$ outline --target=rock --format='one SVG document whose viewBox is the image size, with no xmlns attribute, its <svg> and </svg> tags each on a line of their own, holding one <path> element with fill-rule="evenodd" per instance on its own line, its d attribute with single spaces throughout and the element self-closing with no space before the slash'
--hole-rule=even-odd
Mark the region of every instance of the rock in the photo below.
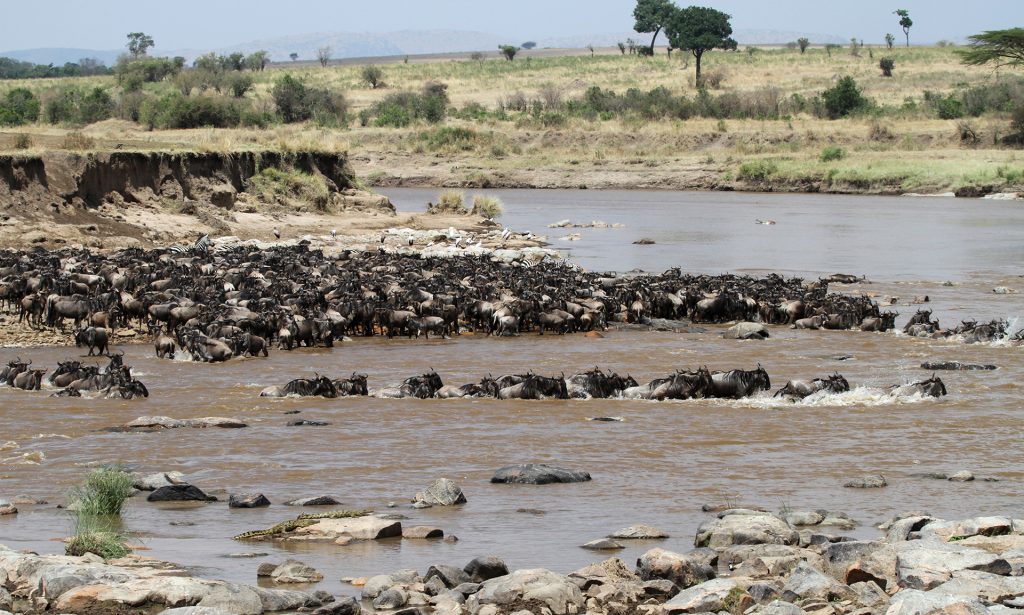
<svg viewBox="0 0 1024 615">
<path fill-rule="evenodd" d="M 967 470 L 963 470 L 953 474 L 948 477 L 947 481 L 958 482 L 968 482 L 976 480 L 974 474 Z"/>
<path fill-rule="evenodd" d="M 237 195 L 237 191 L 230 184 L 225 184 L 212 189 L 209 195 L 210 203 L 215 206 L 222 209 L 233 209 Z"/>
<path fill-rule="evenodd" d="M 633 242 L 632 241 L 633 245 L 653 245 L 656 243 L 655 240 L 648 238 L 642 238 Z"/>
<path fill-rule="evenodd" d="M 782 514 L 782 519 L 793 526 L 812 526 L 821 524 L 825 518 L 821 513 L 814 511 L 790 511 Z"/>
<path fill-rule="evenodd" d="M 783 589 L 782 600 L 793 602 L 799 600 L 812 598 L 830 601 L 851 599 L 854 595 L 852 590 L 830 577 L 815 569 L 805 562 L 801 562 L 790 575 Z"/>
<path fill-rule="evenodd" d="M 264 562 L 259 565 L 257 569 L 257 577 L 270 577 L 277 568 L 278 568 L 278 564 L 268 562 Z"/>
<path fill-rule="evenodd" d="M 424 591 L 427 595 L 434 596 L 440 595 L 449 590 L 449 589 L 439 577 L 435 576 L 428 580 L 424 584 Z"/>
<path fill-rule="evenodd" d="M 491 483 L 515 483 L 540 485 L 554 483 L 570 483 L 590 481 L 591 477 L 589 473 L 582 471 L 549 466 L 545 464 L 521 464 L 506 466 L 497 470 L 491 479 Z"/>
<path fill-rule="evenodd" d="M 258 493 L 256 494 L 247 493 L 243 494 L 231 494 L 229 497 L 229 508 L 253 508 L 270 506 L 271 502 L 262 494 Z"/>
<path fill-rule="evenodd" d="M 551 228 L 565 228 L 571 226 L 571 220 L 565 219 L 549 224 L 548 227 Z"/>
<path fill-rule="evenodd" d="M 485 615 L 487 605 L 508 613 L 522 608 L 529 608 L 530 604 L 542 603 L 555 615 L 563 615 L 582 612 L 585 602 L 581 589 L 566 577 L 544 569 L 516 570 L 510 574 L 485 581 L 481 586 L 479 591 L 467 600 L 467 606 L 471 612 L 480 615 Z M 533 612 L 537 607 L 528 609 Z"/>
<path fill-rule="evenodd" d="M 636 574 L 643 580 L 665 579 L 672 582 L 682 590 L 715 578 L 715 572 L 711 567 L 699 561 L 694 560 L 685 555 L 658 548 L 654 548 L 641 555 L 637 562 Z"/>
<path fill-rule="evenodd" d="M 760 610 L 756 611 L 757 615 L 804 615 L 806 611 L 792 603 L 779 600 L 774 600 L 766 605 Z"/>
<path fill-rule="evenodd" d="M 998 366 L 990 364 L 978 364 L 964 363 L 957 361 L 943 361 L 939 362 L 925 362 L 920 365 L 922 369 L 934 371 L 939 370 L 951 370 L 974 371 L 996 370 Z"/>
<path fill-rule="evenodd" d="M 745 514 L 727 514 L 731 511 L 725 511 L 720 518 L 703 523 L 698 529 L 694 546 L 723 549 L 732 545 L 769 544 L 795 545 L 799 543 L 799 534 L 784 521 L 776 516 L 767 513 Z"/>
<path fill-rule="evenodd" d="M 402 532 L 402 537 L 406 539 L 425 539 L 444 538 L 444 532 L 439 528 L 424 526 L 414 526 L 412 527 L 404 528 Z"/>
<path fill-rule="evenodd" d="M 857 488 L 861 489 L 874 488 L 882 488 L 888 485 L 883 475 L 867 475 L 866 476 L 848 481 L 842 485 L 846 488 Z"/>
<path fill-rule="evenodd" d="M 295 499 L 284 503 L 287 506 L 322 506 L 339 505 L 342 503 L 330 496 L 322 495 L 323 496 L 318 496 Z"/>
<path fill-rule="evenodd" d="M 336 598 L 335 601 L 325 605 L 313 611 L 313 615 L 361 615 L 362 611 L 359 604 L 354 597 L 347 596 Z"/>
<path fill-rule="evenodd" d="M 278 583 L 295 583 L 295 584 L 320 582 L 323 578 L 323 575 L 312 567 L 296 560 L 289 559 L 279 566 L 274 569 L 269 576 L 272 580 Z"/>
<path fill-rule="evenodd" d="M 498 577 L 506 575 L 510 572 L 502 559 L 494 556 L 476 557 L 468 563 L 463 569 L 473 583 L 480 583 Z"/>
<path fill-rule="evenodd" d="M 669 535 L 664 531 L 649 525 L 640 524 L 620 529 L 608 536 L 608 538 L 622 540 L 659 539 L 669 538 Z"/>
<path fill-rule="evenodd" d="M 917 615 L 934 614 L 965 615 L 986 615 L 989 611 L 981 601 L 973 597 L 935 594 L 914 589 L 903 589 L 892 596 L 890 605 L 885 615 Z"/>
<path fill-rule="evenodd" d="M 664 604 L 658 612 L 666 614 L 679 613 L 701 613 L 725 611 L 741 613 L 753 605 L 753 599 L 733 579 L 714 579 L 682 591 Z"/>
<path fill-rule="evenodd" d="M 897 563 L 895 550 L 890 544 L 878 541 L 843 541 L 827 545 L 821 552 L 824 563 L 822 570 L 837 580 L 848 585 L 860 582 L 873 582 L 883 589 L 896 585 L 897 575 Z"/>
<path fill-rule="evenodd" d="M 390 610 L 400 608 L 406 605 L 409 599 L 409 594 L 403 589 L 396 587 L 392 587 L 379 594 L 373 601 L 373 608 L 380 610 Z"/>
<path fill-rule="evenodd" d="M 363 599 L 372 599 L 376 597 L 385 590 L 395 584 L 395 580 L 389 575 L 376 575 L 366 580 L 362 587 L 361 594 Z"/>
<path fill-rule="evenodd" d="M 332 519 L 321 519 L 316 524 L 298 528 L 284 537 L 288 540 L 336 541 L 346 538 L 350 540 L 373 540 L 402 536 L 402 526 L 400 521 L 389 520 L 370 515 L 361 517 Z"/>
<path fill-rule="evenodd" d="M 313 420 L 295 420 L 287 422 L 287 426 L 328 426 L 331 424 L 329 422 Z"/>
<path fill-rule="evenodd" d="M 205 428 L 209 427 L 228 428 L 243 428 L 249 425 L 237 419 L 221 417 L 209 417 L 181 420 L 165 416 L 144 416 L 136 419 L 124 425 L 119 429 L 126 430 L 146 430 L 188 428 Z"/>
<path fill-rule="evenodd" d="M 422 502 L 429 505 L 450 506 L 466 503 L 466 498 L 464 494 L 457 484 L 449 479 L 442 478 L 437 480 L 422 492 L 418 492 L 414 498 L 414 502 Z"/>
<path fill-rule="evenodd" d="M 234 611 L 227 610 L 222 608 L 208 607 L 191 606 L 187 607 L 183 607 L 161 610 L 158 615 L 233 615 Z"/>
<path fill-rule="evenodd" d="M 770 335 L 769 331 L 763 324 L 750 322 L 740 322 L 727 329 L 723 334 L 723 339 L 750 340 L 762 340 L 767 339 Z"/>
<path fill-rule="evenodd" d="M 154 502 L 183 501 L 197 501 L 210 502 L 217 501 L 216 497 L 208 495 L 197 487 L 187 484 L 179 484 L 161 487 L 152 492 L 147 498 L 147 501 Z"/>
<path fill-rule="evenodd" d="M 955 572 L 965 570 L 979 570 L 986 571 L 1000 567 L 1006 563 L 999 556 L 979 549 L 964 546 L 954 543 L 946 543 L 935 541 L 912 540 L 894 543 L 897 557 L 897 575 L 900 586 L 923 590 L 930 590 L 947 582 Z"/>
<path fill-rule="evenodd" d="M 594 540 L 581 545 L 581 548 L 600 551 L 605 550 L 620 550 L 624 548 L 624 546 L 613 540 L 606 538 Z"/>
<path fill-rule="evenodd" d="M 927 525 L 938 520 L 926 515 L 908 515 L 890 522 L 887 527 L 879 528 L 887 531 L 886 541 L 890 543 L 894 543 L 908 540 L 912 534 L 918 532 Z"/>
<path fill-rule="evenodd" d="M 470 583 L 463 583 L 459 585 L 451 590 L 457 592 L 464 596 L 468 596 L 476 593 L 479 591 L 480 585 L 479 583 L 472 582 Z M 497 576 L 503 576 L 502 574 Z"/>
<path fill-rule="evenodd" d="M 1014 294 L 1018 291 L 1005 287 L 1001 286 L 993 288 L 993 293 L 998 294 Z"/>
<path fill-rule="evenodd" d="M 134 488 L 141 491 L 154 491 L 160 487 L 183 484 L 186 484 L 182 473 L 175 471 L 170 472 L 150 474 L 145 476 L 140 476 L 135 479 Z"/>
<path fill-rule="evenodd" d="M 430 566 L 424 576 L 425 581 L 435 577 L 439 578 L 443 582 L 447 588 L 453 588 L 463 583 L 470 582 L 478 582 L 484 579 L 478 578 L 474 578 L 467 572 L 457 567 L 439 564 Z"/>
<path fill-rule="evenodd" d="M 959 198 L 978 198 L 992 193 L 994 190 L 993 186 L 989 185 L 978 186 L 976 185 L 972 185 L 968 186 L 962 186 L 954 191 L 955 196 Z"/>
<path fill-rule="evenodd" d="M 4 501 L 0 501 L 0 516 L 11 515 L 18 513 L 18 509 L 12 504 L 8 502 Z"/>
</svg>

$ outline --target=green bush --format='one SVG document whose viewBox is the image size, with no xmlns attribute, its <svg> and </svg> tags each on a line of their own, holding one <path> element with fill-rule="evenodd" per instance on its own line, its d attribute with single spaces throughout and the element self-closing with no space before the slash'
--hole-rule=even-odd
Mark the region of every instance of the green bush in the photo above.
<svg viewBox="0 0 1024 615">
<path fill-rule="evenodd" d="M 939 99 L 935 102 L 935 108 L 939 118 L 944 120 L 957 119 L 964 117 L 965 114 L 963 102 L 951 94 L 947 97 Z"/>
<path fill-rule="evenodd" d="M 28 149 L 32 146 L 32 142 L 31 138 L 28 134 L 24 133 L 20 133 L 15 136 L 14 148 L 21 150 Z"/>
<path fill-rule="evenodd" d="M 7 92 L 6 96 L 0 101 L 0 125 L 20 125 L 34 122 L 39 118 L 40 102 L 30 90 L 23 88 L 15 88 Z"/>
<path fill-rule="evenodd" d="M 224 79 L 224 83 L 227 89 L 235 98 L 243 98 L 247 92 L 253 88 L 254 80 L 252 76 L 238 72 L 227 75 Z"/>
<path fill-rule="evenodd" d="M 373 89 L 376 89 L 384 86 L 383 77 L 383 71 L 380 67 L 373 65 L 366 65 L 361 72 L 361 77 L 363 81 Z"/>
<path fill-rule="evenodd" d="M 881 59 L 879 65 L 885 77 L 892 77 L 892 72 L 894 68 L 895 64 L 894 59 L 886 57 Z"/>
<path fill-rule="evenodd" d="M 293 123 L 311 120 L 323 125 L 333 125 L 345 123 L 348 107 L 347 102 L 342 94 L 322 88 L 309 87 L 299 79 L 293 77 L 289 74 L 284 74 L 274 85 L 271 91 L 279 116 L 284 123 Z"/>
<path fill-rule="evenodd" d="M 145 56 L 134 59 L 128 56 L 123 56 L 118 62 L 114 70 L 118 81 L 127 90 L 137 90 L 144 83 L 161 81 L 167 77 L 177 74 L 183 68 L 184 58 L 151 57 Z"/>
<path fill-rule="evenodd" d="M 474 148 L 479 138 L 478 133 L 471 129 L 460 127 L 442 126 L 419 134 L 419 140 L 424 142 L 428 148 L 434 151 L 444 150 L 449 151 L 468 151 Z"/>
<path fill-rule="evenodd" d="M 132 475 L 116 465 L 94 469 L 87 477 L 84 484 L 71 490 L 70 495 L 70 507 L 79 517 L 116 516 L 120 515 L 124 503 L 130 497 L 134 490 L 133 485 L 134 481 Z"/>
<path fill-rule="evenodd" d="M 842 148 L 837 146 L 828 146 L 823 149 L 819 159 L 823 162 L 829 162 L 843 159 L 846 155 L 846 151 Z"/>
<path fill-rule="evenodd" d="M 778 172 L 778 166 L 774 161 L 762 159 L 757 160 L 748 161 L 741 164 L 738 175 L 739 179 L 750 181 L 767 181 Z"/>
<path fill-rule="evenodd" d="M 425 85 L 422 92 L 398 92 L 390 94 L 361 114 L 361 121 L 366 126 L 372 117 L 374 125 L 382 127 L 404 127 L 418 120 L 424 120 L 429 123 L 440 123 L 446 116 L 448 100 L 446 90 L 447 86 L 436 82 L 432 82 Z"/>
<path fill-rule="evenodd" d="M 241 122 L 243 105 L 233 99 L 216 96 L 196 96 L 186 97 L 176 92 L 163 97 L 146 99 L 142 104 L 140 111 L 140 121 L 151 128 L 168 129 L 183 129 L 205 127 L 225 128 L 238 126 Z"/>
<path fill-rule="evenodd" d="M 62 124 L 83 125 L 105 120 L 113 116 L 116 106 L 114 101 L 106 91 L 99 87 L 86 91 L 75 88 L 67 88 L 59 90 L 54 97 L 48 100 L 45 106 L 44 115 L 48 122 L 54 124 Z"/>
<path fill-rule="evenodd" d="M 822 97 L 826 113 L 831 120 L 846 116 L 867 106 L 868 101 L 862 94 L 854 79 L 849 76 L 841 78 L 834 87 L 824 91 Z"/>
</svg>

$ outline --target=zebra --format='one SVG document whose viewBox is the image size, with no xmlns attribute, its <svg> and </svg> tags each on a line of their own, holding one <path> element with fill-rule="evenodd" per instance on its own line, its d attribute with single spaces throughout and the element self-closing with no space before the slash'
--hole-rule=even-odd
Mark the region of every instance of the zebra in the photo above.
<svg viewBox="0 0 1024 615">
<path fill-rule="evenodd" d="M 205 234 L 200 237 L 190 246 L 183 246 L 177 245 L 169 247 L 169 252 L 174 254 L 195 253 L 205 255 L 209 253 L 212 243 L 208 234 Z"/>
</svg>

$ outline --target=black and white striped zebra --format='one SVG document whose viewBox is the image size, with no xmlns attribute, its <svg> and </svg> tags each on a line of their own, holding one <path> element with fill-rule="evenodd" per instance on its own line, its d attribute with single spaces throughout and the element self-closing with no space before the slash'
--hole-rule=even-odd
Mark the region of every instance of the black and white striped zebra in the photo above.
<svg viewBox="0 0 1024 615">
<path fill-rule="evenodd" d="M 205 255 L 209 253 L 210 248 L 212 244 L 208 234 L 205 234 L 200 237 L 190 246 L 183 246 L 177 245 L 169 247 L 169 252 L 176 254 L 192 253 Z"/>
</svg>

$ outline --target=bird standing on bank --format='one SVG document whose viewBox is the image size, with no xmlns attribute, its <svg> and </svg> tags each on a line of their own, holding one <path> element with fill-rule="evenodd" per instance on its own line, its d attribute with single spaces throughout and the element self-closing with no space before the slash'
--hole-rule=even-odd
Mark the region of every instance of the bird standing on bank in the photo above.
<svg viewBox="0 0 1024 615">
<path fill-rule="evenodd" d="M 275 238 L 279 239 L 281 238 L 281 234 L 279 230 L 275 227 L 272 231 L 275 237 Z"/>
</svg>

